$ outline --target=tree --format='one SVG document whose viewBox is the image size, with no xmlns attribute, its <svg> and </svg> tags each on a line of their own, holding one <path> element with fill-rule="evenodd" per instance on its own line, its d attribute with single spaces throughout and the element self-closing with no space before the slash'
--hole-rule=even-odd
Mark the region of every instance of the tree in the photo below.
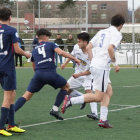
<svg viewBox="0 0 140 140">
<path fill-rule="evenodd" d="M 0 7 L 2 7 L 7 6 L 5 7 L 11 8 L 14 4 L 14 2 L 12 2 L 9 0 L 0 0 Z"/>
<path fill-rule="evenodd" d="M 80 12 L 77 8 L 76 6 L 66 6 L 68 7 L 64 9 L 59 11 L 59 17 L 62 18 L 63 21 L 67 24 L 75 24 L 80 23 Z"/>
<path fill-rule="evenodd" d="M 58 9 L 62 10 L 70 6 L 71 8 L 71 6 L 75 6 L 76 2 L 77 1 L 69 0 L 65 0 L 63 3 L 58 6 Z"/>
</svg>

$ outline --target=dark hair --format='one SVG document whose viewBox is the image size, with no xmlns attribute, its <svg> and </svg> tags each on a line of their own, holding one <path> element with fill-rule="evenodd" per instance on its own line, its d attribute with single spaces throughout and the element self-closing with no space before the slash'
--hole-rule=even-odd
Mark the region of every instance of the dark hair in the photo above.
<svg viewBox="0 0 140 140">
<path fill-rule="evenodd" d="M 12 15 L 12 11 L 8 8 L 7 7 L 4 7 L 0 8 L 0 20 L 3 21 L 7 21 L 10 17 Z"/>
<path fill-rule="evenodd" d="M 42 28 L 38 30 L 37 33 L 38 38 L 43 35 L 49 36 L 50 37 L 51 36 L 51 32 L 50 32 L 44 28 Z"/>
<path fill-rule="evenodd" d="M 123 14 L 118 14 L 114 15 L 111 19 L 111 25 L 116 26 L 116 27 L 120 26 L 120 25 L 125 23 L 125 18 L 121 15 Z"/>
<path fill-rule="evenodd" d="M 87 43 L 89 43 L 90 37 L 88 33 L 84 32 L 77 35 L 78 40 L 79 39 L 84 40 L 82 41 L 87 41 Z"/>
<path fill-rule="evenodd" d="M 59 34 L 58 34 L 56 35 L 61 35 Z"/>
</svg>

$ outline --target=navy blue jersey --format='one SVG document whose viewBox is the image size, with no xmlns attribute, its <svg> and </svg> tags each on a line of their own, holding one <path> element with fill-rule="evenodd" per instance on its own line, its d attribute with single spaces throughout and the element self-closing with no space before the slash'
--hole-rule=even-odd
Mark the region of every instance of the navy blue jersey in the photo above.
<svg viewBox="0 0 140 140">
<path fill-rule="evenodd" d="M 33 49 L 32 54 L 32 56 L 31 61 L 34 62 L 35 62 L 35 70 L 40 69 L 46 69 L 50 71 L 52 71 L 56 69 L 56 67 L 54 61 L 54 57 L 55 53 L 54 49 L 58 47 L 55 43 L 49 42 L 41 42 Z"/>
<path fill-rule="evenodd" d="M 4 71 L 15 70 L 14 57 L 14 49 L 13 44 L 19 41 L 17 40 L 18 36 L 17 31 L 16 29 L 5 24 L 1 24 L 0 27 L 0 71 Z"/>
</svg>

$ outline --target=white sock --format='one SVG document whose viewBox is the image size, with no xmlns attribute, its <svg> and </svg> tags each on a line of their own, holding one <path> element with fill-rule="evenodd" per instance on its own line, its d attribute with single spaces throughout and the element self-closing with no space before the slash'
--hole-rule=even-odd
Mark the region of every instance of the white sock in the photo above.
<svg viewBox="0 0 140 140">
<path fill-rule="evenodd" d="M 84 96 L 80 96 L 78 97 L 74 97 L 70 99 L 72 105 L 76 104 L 80 104 L 84 103 Z"/>
<path fill-rule="evenodd" d="M 84 94 L 76 90 L 73 90 L 70 94 L 71 97 L 75 97 L 83 95 Z"/>
<path fill-rule="evenodd" d="M 58 107 L 54 105 L 52 109 L 55 111 L 58 111 Z"/>
<path fill-rule="evenodd" d="M 99 115 L 97 113 L 97 102 L 92 102 L 90 103 L 91 111 L 91 112 L 97 114 L 95 115 Z"/>
<path fill-rule="evenodd" d="M 100 118 L 102 121 L 106 121 L 107 120 L 108 112 L 108 108 L 105 106 L 101 106 L 100 109 Z"/>
</svg>

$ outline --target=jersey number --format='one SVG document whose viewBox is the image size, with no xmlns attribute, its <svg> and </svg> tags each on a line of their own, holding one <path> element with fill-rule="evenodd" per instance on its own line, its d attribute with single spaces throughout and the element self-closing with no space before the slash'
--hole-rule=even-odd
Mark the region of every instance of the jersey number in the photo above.
<svg viewBox="0 0 140 140">
<path fill-rule="evenodd" d="M 3 49 L 3 34 L 0 34 L 0 48 Z"/>
<path fill-rule="evenodd" d="M 43 46 L 42 48 L 38 48 L 38 53 L 44 56 L 42 57 L 45 58 L 46 57 L 45 48 Z"/>
<path fill-rule="evenodd" d="M 105 36 L 105 34 L 102 34 L 101 36 L 101 40 L 100 47 L 102 47 Z"/>
</svg>

